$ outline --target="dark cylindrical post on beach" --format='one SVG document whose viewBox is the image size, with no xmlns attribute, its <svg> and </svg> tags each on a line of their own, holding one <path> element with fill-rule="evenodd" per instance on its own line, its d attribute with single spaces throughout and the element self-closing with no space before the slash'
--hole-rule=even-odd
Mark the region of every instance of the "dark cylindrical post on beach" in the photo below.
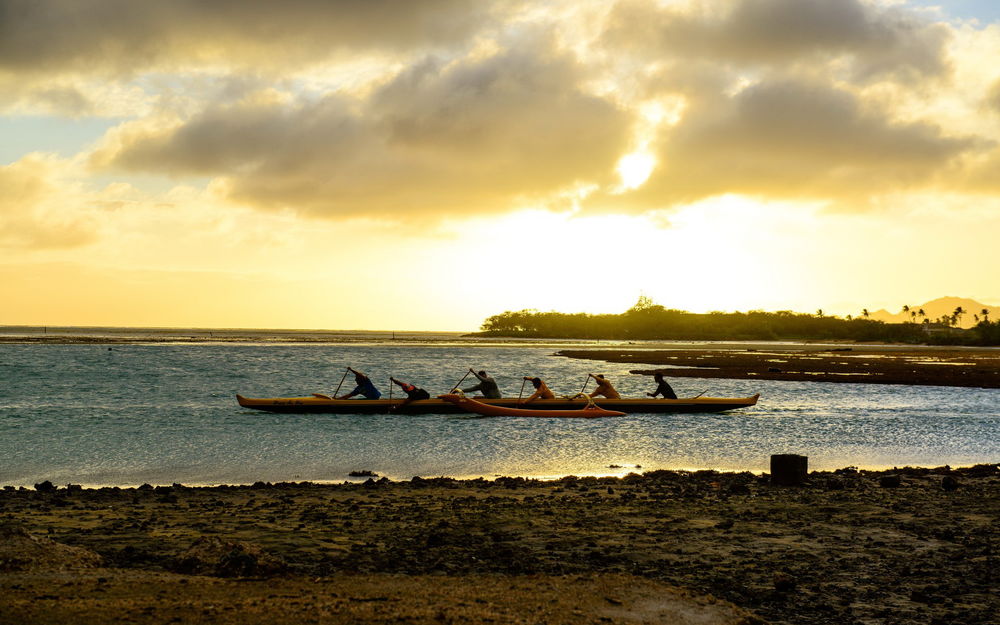
<svg viewBox="0 0 1000 625">
<path fill-rule="evenodd" d="M 773 454 L 770 459 L 771 483 L 776 485 L 789 486 L 801 485 L 806 480 L 808 472 L 808 457 L 795 454 Z"/>
</svg>

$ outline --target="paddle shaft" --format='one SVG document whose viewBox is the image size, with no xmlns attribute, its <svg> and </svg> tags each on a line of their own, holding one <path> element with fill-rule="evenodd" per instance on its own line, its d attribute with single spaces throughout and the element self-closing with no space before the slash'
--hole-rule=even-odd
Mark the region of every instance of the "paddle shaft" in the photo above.
<svg viewBox="0 0 1000 625">
<path fill-rule="evenodd" d="M 466 372 L 464 376 L 460 379 L 458 383 L 453 386 L 452 391 L 453 392 L 459 388 L 462 383 L 467 377 L 471 371 L 470 372 Z"/>
<path fill-rule="evenodd" d="M 348 368 L 346 368 L 341 380 L 334 394 L 334 398 L 336 398 L 339 394 L 342 384 L 350 370 L 349 366 Z"/>
<path fill-rule="evenodd" d="M 583 387 L 580 392 L 580 393 L 584 393 L 584 392 L 586 388 L 589 383 L 591 377 L 593 377 L 589 373 L 586 379 Z"/>
<path fill-rule="evenodd" d="M 521 399 L 523 395 L 523 391 L 525 384 L 527 380 L 522 380 L 522 385 L 520 390 L 519 393 L 518 401 L 520 402 Z"/>
</svg>

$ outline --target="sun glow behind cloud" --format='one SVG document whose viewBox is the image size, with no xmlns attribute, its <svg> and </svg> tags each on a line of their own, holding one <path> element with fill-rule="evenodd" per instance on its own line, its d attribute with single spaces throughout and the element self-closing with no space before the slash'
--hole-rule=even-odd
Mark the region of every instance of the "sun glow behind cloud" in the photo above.
<svg viewBox="0 0 1000 625">
<path fill-rule="evenodd" d="M 481 301 L 493 299 L 506 309 L 568 310 L 595 313 L 618 313 L 633 305 L 641 293 L 666 306 L 700 312 L 756 308 L 773 296 L 774 287 L 794 277 L 799 266 L 779 256 L 761 253 L 761 248 L 775 250 L 786 245 L 780 232 L 768 233 L 764 220 L 770 211 L 738 198 L 723 198 L 706 205 L 692 206 L 671 215 L 669 227 L 651 217 L 612 215 L 586 217 L 537 211 L 528 211 L 466 227 L 458 243 L 467 249 L 475 267 L 497 277 L 503 296 L 498 299 L 491 288 L 478 293 L 475 286 L 467 285 Z"/>
<path fill-rule="evenodd" d="M 656 159 L 653 155 L 646 153 L 631 153 L 622 157 L 619 161 L 617 166 L 617 170 L 624 188 L 629 190 L 638 188 L 648 179 L 654 168 L 656 163 Z"/>
</svg>

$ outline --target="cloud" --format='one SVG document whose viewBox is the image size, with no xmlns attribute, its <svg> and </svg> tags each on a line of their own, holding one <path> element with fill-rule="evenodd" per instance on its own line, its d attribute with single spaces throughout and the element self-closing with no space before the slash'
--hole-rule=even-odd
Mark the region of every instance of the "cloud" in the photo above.
<svg viewBox="0 0 1000 625">
<path fill-rule="evenodd" d="M 465 40 L 484 25 L 494 10 L 488 4 L 459 0 L 285 0 L 277 3 L 270 0 L 164 0 L 150 3 L 121 0 L 0 0 L 0 71 L 27 72 L 131 73 L 151 67 L 214 63 L 226 65 L 275 67 L 287 63 L 313 63 L 341 50 L 398 50 L 451 44 Z"/>
<path fill-rule="evenodd" d="M 175 95 L 199 91 L 198 80 L 244 74 L 286 81 L 318 68 L 328 76 L 331 63 L 349 64 L 360 59 L 380 58 L 382 67 L 391 67 L 394 59 L 435 50 L 470 47 L 477 34 L 502 22 L 501 16 L 516 8 L 517 2 L 485 3 L 455 0 L 291 0 L 276 2 L 269 0 L 159 0 L 151 3 L 128 0 L 0 0 L 0 110 L 56 112 L 76 117 L 86 115 L 121 116 L 136 108 L 132 96 L 122 92 L 126 86 L 138 86 L 154 95 L 166 96 L 162 88 L 168 84 Z"/>
<path fill-rule="evenodd" d="M 43 114 L 55 114 L 74 118 L 92 114 L 96 111 L 94 100 L 82 90 L 74 81 L 63 78 L 44 79 L 40 77 L 19 75 L 0 71 L 0 115 L 7 113 L 36 115 Z"/>
<path fill-rule="evenodd" d="M 972 155 L 963 162 L 962 176 L 954 181 L 952 190 L 991 196 L 1000 192 L 1000 148 L 995 148 L 988 152 Z"/>
<path fill-rule="evenodd" d="M 680 123 L 664 131 L 658 153 L 659 166 L 645 186 L 621 199 L 644 206 L 684 203 L 711 196 L 734 193 L 777 198 L 844 199 L 863 203 L 866 198 L 895 190 L 927 186 L 960 154 L 983 148 L 983 142 L 971 138 L 949 136 L 933 123 L 894 121 L 889 113 L 867 103 L 849 91 L 809 80 L 786 79 L 755 84 L 729 97 L 720 97 L 714 104 L 687 111 Z"/>
<path fill-rule="evenodd" d="M 517 202 L 542 202 L 577 185 L 610 179 L 628 141 L 631 118 L 614 104 L 581 88 L 588 75 L 574 57 L 543 38 L 527 41 L 489 56 L 471 56 L 454 62 L 427 57 L 360 101 L 332 93 L 317 101 L 278 102 L 252 100 L 235 105 L 214 107 L 169 128 L 150 128 L 142 122 L 121 128 L 94 160 L 95 165 L 131 171 L 219 177 L 230 198 L 257 206 L 295 209 L 325 217 L 374 213 L 387 216 L 510 209 Z"/>
<path fill-rule="evenodd" d="M 59 169 L 61 164 L 55 160 L 37 155 L 31 155 L 10 165 L 0 167 L 0 215 L 0 248 L 33 249 L 58 249 L 78 247 L 92 242 L 96 237 L 96 226 L 87 213 L 78 211 L 74 191 L 61 183 Z"/>
<path fill-rule="evenodd" d="M 910 80 L 945 74 L 948 68 L 945 51 L 950 31 L 946 26 L 929 22 L 902 8 L 889 8 L 856 0 L 697 0 L 686 4 L 658 7 L 648 2 L 623 2 L 612 12 L 606 38 L 613 46 L 630 50 L 640 56 L 662 59 L 708 59 L 744 67 L 759 65 L 780 66 L 803 65 L 843 58 L 850 60 L 855 79 L 870 80 L 889 76 Z"/>
<path fill-rule="evenodd" d="M 623 0 L 613 5 L 551 2 L 522 11 L 522 2 L 482 3 L 442 0 L 411 2 L 382 0 L 217 2 L 92 0 L 84 11 L 77 2 L 0 0 L 0 51 L 0 87 L 24 76 L 18 97 L 44 109 L 113 110 L 132 120 L 109 133 L 90 161 L 95 173 L 211 179 L 211 189 L 236 203 L 263 209 L 290 209 L 317 217 L 372 216 L 388 221 L 566 205 L 589 193 L 585 206 L 647 210 L 725 194 L 863 203 L 880 194 L 974 179 L 965 172 L 944 181 L 960 164 L 981 163 L 989 140 L 969 136 L 991 130 L 955 122 L 965 120 L 963 95 L 948 99 L 926 87 L 950 76 L 947 45 L 964 31 L 928 21 L 902 6 L 863 0 L 694 0 L 666 4 Z M 615 166 L 631 150 L 659 163 L 646 183 L 622 194 Z M 26 54 L 29 33 L 41 33 L 53 44 Z M 94 88 L 102 71 L 119 90 L 113 98 Z M 670 110 L 659 120 L 652 120 L 650 103 Z"/>
<path fill-rule="evenodd" d="M 990 87 L 984 100 L 985 106 L 995 114 L 1000 115 L 1000 79 L 997 79 Z"/>
</svg>

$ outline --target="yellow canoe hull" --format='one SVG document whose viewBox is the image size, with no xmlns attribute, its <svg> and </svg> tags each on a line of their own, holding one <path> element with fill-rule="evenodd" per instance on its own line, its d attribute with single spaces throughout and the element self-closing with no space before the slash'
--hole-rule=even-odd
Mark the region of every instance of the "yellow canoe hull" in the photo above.
<svg viewBox="0 0 1000 625">
<path fill-rule="evenodd" d="M 273 412 L 288 413 L 384 414 L 467 414 L 464 410 L 452 403 L 436 398 L 414 401 L 401 407 L 402 399 L 380 399 L 376 400 L 356 399 L 341 400 L 322 397 L 252 398 L 237 395 L 237 401 L 241 407 Z M 600 408 L 627 413 L 713 413 L 754 406 L 759 398 L 759 394 L 742 398 L 723 398 L 707 397 L 668 399 L 644 399 L 638 398 L 608 399 L 598 398 L 594 401 Z M 587 403 L 582 399 L 554 399 L 550 400 L 535 400 L 530 405 L 533 410 L 578 410 Z M 524 407 L 517 398 L 487 399 L 476 397 L 476 401 L 492 406 L 517 409 Z"/>
</svg>

